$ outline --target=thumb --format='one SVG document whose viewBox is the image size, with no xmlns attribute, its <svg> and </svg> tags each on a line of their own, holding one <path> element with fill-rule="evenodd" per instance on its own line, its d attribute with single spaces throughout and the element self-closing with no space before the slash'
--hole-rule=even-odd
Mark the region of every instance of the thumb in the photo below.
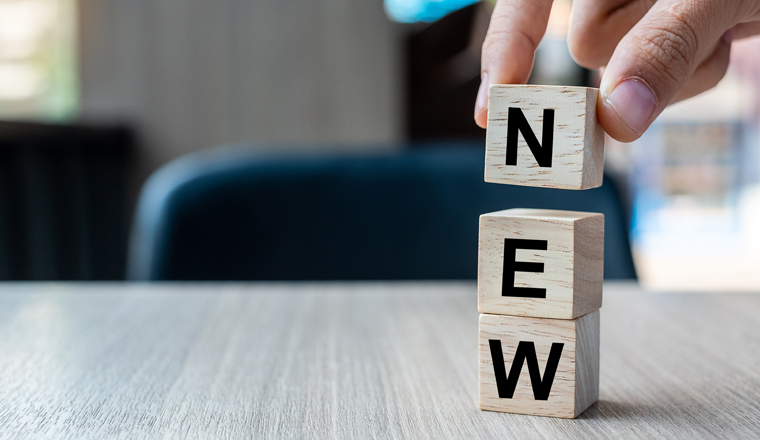
<svg viewBox="0 0 760 440">
<path fill-rule="evenodd" d="M 700 62 L 714 53 L 729 53 L 724 46 L 730 46 L 730 42 L 721 38 L 722 34 L 734 25 L 738 12 L 739 1 L 666 0 L 657 2 L 642 19 L 618 44 L 605 70 L 601 83 L 598 113 L 600 123 L 610 136 L 624 142 L 630 142 L 640 137 L 655 119 L 673 99 L 693 75 Z"/>
</svg>

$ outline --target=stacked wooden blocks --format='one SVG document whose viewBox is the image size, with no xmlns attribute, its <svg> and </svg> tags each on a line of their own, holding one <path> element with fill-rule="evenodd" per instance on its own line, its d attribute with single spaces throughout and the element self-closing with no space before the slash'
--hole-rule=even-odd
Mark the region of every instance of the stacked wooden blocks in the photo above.
<svg viewBox="0 0 760 440">
<path fill-rule="evenodd" d="M 599 309 L 602 303 L 604 215 L 595 213 L 529 209 L 511 209 L 481 215 L 480 223 L 478 283 L 479 329 L 479 400 L 481 409 L 526 414 L 575 418 L 598 399 L 599 367 Z M 596 119 L 597 89 L 573 87 L 495 85 L 490 88 L 485 171 L 485 180 L 489 182 L 568 189 L 587 189 L 601 186 L 604 156 L 604 134 Z"/>
</svg>

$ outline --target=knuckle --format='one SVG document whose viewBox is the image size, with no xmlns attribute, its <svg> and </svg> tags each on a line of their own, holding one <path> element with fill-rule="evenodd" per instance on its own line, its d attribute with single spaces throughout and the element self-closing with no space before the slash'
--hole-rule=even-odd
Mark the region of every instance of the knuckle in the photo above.
<svg viewBox="0 0 760 440">
<path fill-rule="evenodd" d="M 572 56 L 577 63 L 582 66 L 589 69 L 596 69 L 606 64 L 611 54 L 603 44 L 598 44 L 599 39 L 599 35 L 592 35 L 584 32 L 582 33 L 572 33 L 568 35 L 568 47 Z"/>
<path fill-rule="evenodd" d="M 599 14 L 591 14 L 583 19 L 571 21 L 567 37 L 567 43 L 571 54 L 577 63 L 582 66 L 591 69 L 595 69 L 607 63 L 610 52 L 603 43 L 608 39 L 603 36 L 606 22 Z"/>
<path fill-rule="evenodd" d="M 717 86 L 725 75 L 726 71 L 725 66 L 721 67 L 717 62 L 711 65 L 700 66 L 693 77 L 687 82 L 677 96 L 678 101 L 700 94 Z"/>
<path fill-rule="evenodd" d="M 699 66 L 695 72 L 695 76 L 699 75 L 704 78 L 703 81 L 707 86 L 708 89 L 717 85 L 723 78 L 726 74 L 729 62 L 729 58 L 727 54 L 723 55 L 715 53 Z"/>
<path fill-rule="evenodd" d="M 718 84 L 724 77 L 727 71 L 727 63 L 711 62 L 705 65 L 706 74 L 704 75 L 708 78 L 707 80 L 711 88 Z"/>
<path fill-rule="evenodd" d="M 682 83 L 692 70 L 693 60 L 697 53 L 698 44 L 695 32 L 691 26 L 684 24 L 673 25 L 673 22 L 669 24 L 655 27 L 643 38 L 639 46 L 641 50 L 637 56 L 651 67 L 655 75 L 660 75 L 661 79 L 678 83 Z"/>
<path fill-rule="evenodd" d="M 481 50 L 481 60 L 487 60 L 495 50 L 498 40 L 494 38 L 492 34 L 488 33 L 483 43 Z"/>
<path fill-rule="evenodd" d="M 535 51 L 540 41 L 531 35 L 523 31 L 517 30 L 489 30 L 483 43 L 482 50 L 484 55 L 494 49 L 505 45 L 508 40 L 512 40 L 512 43 L 518 46 L 521 45 L 531 51 Z"/>
<path fill-rule="evenodd" d="M 725 75 L 726 71 L 724 70 L 719 71 L 715 70 L 711 70 L 708 74 L 705 83 L 705 90 L 711 89 L 717 86 L 721 81 Z"/>
</svg>

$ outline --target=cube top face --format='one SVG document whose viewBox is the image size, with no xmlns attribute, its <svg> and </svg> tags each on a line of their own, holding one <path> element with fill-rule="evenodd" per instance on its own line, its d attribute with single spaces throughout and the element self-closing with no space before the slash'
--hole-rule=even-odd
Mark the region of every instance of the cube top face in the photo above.
<svg viewBox="0 0 760 440">
<path fill-rule="evenodd" d="M 573 319 L 599 309 L 602 303 L 603 264 L 604 254 L 604 218 L 603 214 L 565 211 L 522 209 L 512 209 L 481 215 L 478 272 L 478 308 L 481 313 L 563 319 Z"/>
<path fill-rule="evenodd" d="M 603 175 L 604 151 L 604 133 L 597 120 L 596 111 L 598 89 L 579 87 L 504 85 L 490 86 L 486 146 L 485 180 L 489 182 L 529 186 L 569 189 L 587 189 L 601 186 Z"/>
<path fill-rule="evenodd" d="M 506 218 L 519 217 L 527 219 L 559 223 L 564 225 L 570 222 L 596 216 L 604 216 L 601 214 L 577 211 L 571 211 L 544 209 L 515 208 L 484 214 L 483 215 L 491 217 L 501 217 Z"/>
<path fill-rule="evenodd" d="M 565 320 L 480 314 L 479 337 L 479 405 L 481 409 L 522 414 L 575 418 L 598 399 L 599 359 L 599 310 L 574 320 Z"/>
</svg>

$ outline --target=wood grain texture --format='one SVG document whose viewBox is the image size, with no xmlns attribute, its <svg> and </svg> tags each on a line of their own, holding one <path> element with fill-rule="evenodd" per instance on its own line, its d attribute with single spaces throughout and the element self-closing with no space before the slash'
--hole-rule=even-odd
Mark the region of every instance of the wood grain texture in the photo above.
<svg viewBox="0 0 760 440">
<path fill-rule="evenodd" d="M 566 320 L 481 314 L 479 322 L 479 404 L 481 409 L 514 413 L 569 418 L 575 418 L 598 400 L 599 384 L 599 310 L 573 320 Z M 512 398 L 500 398 L 497 391 L 494 367 L 489 340 L 500 340 L 508 375 L 513 364 L 518 344 L 522 341 L 534 342 L 541 378 L 545 378 L 550 349 L 554 343 L 564 344 L 549 395 L 547 400 L 537 400 L 534 395 L 527 362 L 523 364 Z"/>
<path fill-rule="evenodd" d="M 474 283 L 198 284 L 140 285 L 96 284 L 0 284 L 0 439 L 215 438 L 451 438 L 584 439 L 635 438 L 648 439 L 755 438 L 760 427 L 760 294 L 648 294 L 631 284 L 606 284 L 601 330 L 600 401 L 574 420 L 480 411 L 477 404 L 477 350 L 478 316 Z"/>
<path fill-rule="evenodd" d="M 601 186 L 603 182 L 604 161 L 605 147 L 605 133 L 598 122 L 597 115 L 597 102 L 599 93 L 598 89 L 588 88 L 586 91 L 586 118 L 584 142 L 583 156 L 582 189 L 595 188 Z"/>
<path fill-rule="evenodd" d="M 597 121 L 596 108 L 598 89 L 579 87 L 520 85 L 497 85 L 490 86 L 488 109 L 488 118 L 486 146 L 485 180 L 489 182 L 529 186 L 571 189 L 586 189 L 598 187 L 602 184 L 604 161 L 604 132 Z M 522 135 L 518 134 L 517 165 L 506 165 L 507 128 L 509 124 L 508 111 L 510 107 L 520 108 L 540 143 L 543 132 L 543 113 L 545 109 L 554 109 L 553 158 L 551 167 L 540 167 Z"/>
<path fill-rule="evenodd" d="M 511 209 L 480 215 L 480 228 L 478 276 L 478 306 L 481 313 L 566 319 L 573 319 L 599 309 L 602 303 L 604 247 L 604 215 L 596 213 L 550 210 L 524 209 Z M 515 258 L 517 262 L 543 263 L 543 272 L 515 272 L 514 286 L 520 288 L 546 288 L 546 298 L 527 298 L 502 295 L 504 272 L 504 252 L 506 239 L 547 240 L 547 250 L 517 249 Z"/>
</svg>

